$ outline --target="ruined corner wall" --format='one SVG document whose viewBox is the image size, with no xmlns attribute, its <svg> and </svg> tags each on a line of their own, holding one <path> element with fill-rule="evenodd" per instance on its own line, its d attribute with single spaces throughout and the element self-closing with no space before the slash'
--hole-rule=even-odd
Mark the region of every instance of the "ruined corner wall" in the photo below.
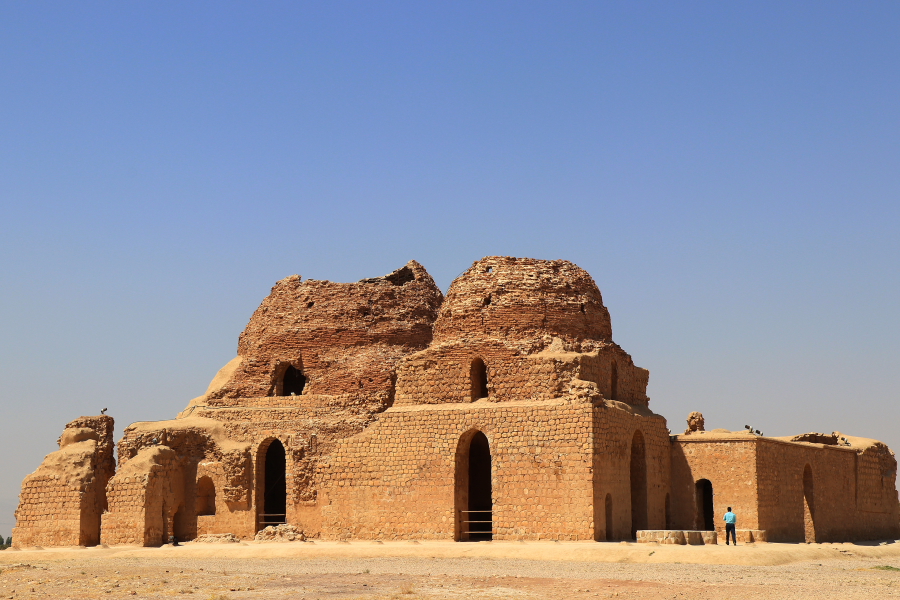
<svg viewBox="0 0 900 600">
<path fill-rule="evenodd" d="M 94 545 L 100 542 L 101 515 L 107 506 L 106 486 L 115 469 L 113 454 L 113 437 L 114 419 L 105 415 L 90 417 L 82 417 L 67 424 L 58 442 L 61 449 L 48 455 L 38 469 L 23 481 L 19 505 L 16 511 L 16 527 L 12 530 L 16 547 L 35 546 L 57 546 Z"/>
<path fill-rule="evenodd" d="M 593 415 L 593 468 L 594 478 L 593 517 L 595 524 L 595 541 L 632 539 L 634 530 L 649 529 L 666 529 L 670 488 L 671 456 L 668 431 L 665 419 L 643 407 L 636 407 L 621 402 L 608 401 L 595 404 Z"/>
<path fill-rule="evenodd" d="M 696 482 L 704 478 L 711 482 L 714 492 L 714 524 L 720 535 L 724 535 L 722 516 L 729 505 L 738 514 L 738 528 L 766 530 L 768 542 L 841 541 L 895 539 L 900 533 L 900 518 L 895 487 L 896 461 L 890 450 L 879 442 L 857 447 L 791 442 L 739 433 L 722 435 L 695 434 L 678 436 L 672 444 L 672 500 L 674 529 L 701 529 Z"/>
<path fill-rule="evenodd" d="M 891 451 L 883 443 L 875 442 L 862 447 L 849 447 L 808 443 L 790 443 L 762 438 L 759 443 L 757 462 L 759 475 L 760 529 L 767 529 L 769 541 L 802 542 L 854 541 L 880 539 L 896 539 L 900 534 L 900 517 L 896 487 L 896 461 Z"/>
<path fill-rule="evenodd" d="M 167 542 L 170 535 L 175 534 L 176 513 L 183 505 L 185 497 L 183 474 L 177 452 L 166 446 L 154 446 L 142 450 L 125 464 L 108 486 L 109 511 L 103 515 L 102 543 L 112 545 L 124 544 L 148 546 L 157 546 Z"/>
<path fill-rule="evenodd" d="M 296 275 L 279 281 L 254 313 L 239 340 L 238 349 L 239 359 L 227 381 L 206 396 L 206 404 L 224 406 L 240 405 L 240 398 L 289 396 L 282 388 L 282 377 L 289 366 L 299 370 L 307 380 L 302 395 L 327 395 L 345 397 L 351 402 L 372 404 L 373 410 L 380 410 L 394 402 L 394 365 L 406 354 L 426 347 L 432 338 L 432 327 L 443 296 L 426 270 L 414 260 L 387 276 L 351 283 L 305 280 Z"/>
</svg>

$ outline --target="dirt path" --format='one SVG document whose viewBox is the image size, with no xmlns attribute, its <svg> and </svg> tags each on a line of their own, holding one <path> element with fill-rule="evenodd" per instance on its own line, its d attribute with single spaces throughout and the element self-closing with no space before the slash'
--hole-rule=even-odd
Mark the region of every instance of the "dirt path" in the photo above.
<svg viewBox="0 0 900 600">
<path fill-rule="evenodd" d="M 536 542 L 530 543 L 498 542 L 475 544 L 389 542 L 299 543 L 186 544 L 180 547 L 0 551 L 0 598 L 194 598 L 207 600 L 278 599 L 440 600 L 481 598 L 560 599 L 626 598 L 659 599 L 860 599 L 900 598 L 900 544 L 861 546 L 846 544 L 764 544 L 739 547 L 673 546 Z"/>
</svg>

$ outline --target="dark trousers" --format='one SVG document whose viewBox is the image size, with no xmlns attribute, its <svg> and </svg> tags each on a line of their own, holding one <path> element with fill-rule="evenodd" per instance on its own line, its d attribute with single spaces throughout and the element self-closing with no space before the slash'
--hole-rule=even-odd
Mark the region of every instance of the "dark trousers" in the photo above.
<svg viewBox="0 0 900 600">
<path fill-rule="evenodd" d="M 736 524 L 730 524 L 726 523 L 725 527 L 726 539 L 726 545 L 730 544 L 729 543 L 729 534 L 735 546 L 736 544 Z"/>
</svg>

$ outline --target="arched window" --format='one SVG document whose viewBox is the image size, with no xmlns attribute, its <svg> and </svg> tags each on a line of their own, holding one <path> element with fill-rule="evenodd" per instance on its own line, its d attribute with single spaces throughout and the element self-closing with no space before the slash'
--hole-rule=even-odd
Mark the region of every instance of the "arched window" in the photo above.
<svg viewBox="0 0 900 600">
<path fill-rule="evenodd" d="M 216 509 L 215 486 L 210 476 L 203 476 L 198 480 L 197 485 L 196 510 L 198 516 L 209 515 L 216 515 Z"/>
<path fill-rule="evenodd" d="M 632 539 L 636 539 L 636 531 L 647 529 L 647 483 L 646 454 L 644 440 L 641 431 L 637 430 L 634 434 L 631 447 L 630 475 L 631 487 L 632 528 L 631 535 Z"/>
<path fill-rule="evenodd" d="M 479 399 L 488 397 L 488 376 L 486 364 L 481 358 L 476 358 L 472 361 L 470 370 L 471 388 L 471 400 L 474 401 Z"/>
<path fill-rule="evenodd" d="M 307 382 L 307 379 L 303 372 L 292 365 L 288 365 L 282 378 L 282 396 L 301 395 Z"/>
</svg>

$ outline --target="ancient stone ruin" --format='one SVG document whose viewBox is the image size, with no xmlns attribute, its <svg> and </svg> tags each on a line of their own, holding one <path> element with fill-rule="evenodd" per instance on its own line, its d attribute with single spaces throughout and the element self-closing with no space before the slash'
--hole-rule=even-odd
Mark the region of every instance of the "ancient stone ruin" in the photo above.
<svg viewBox="0 0 900 600">
<path fill-rule="evenodd" d="M 741 539 L 777 541 L 846 541 L 900 537 L 895 455 L 881 442 L 834 433 L 772 438 L 751 431 L 705 430 L 702 414 L 692 412 L 684 435 L 671 435 L 664 418 L 650 411 L 646 391 L 649 374 L 613 341 L 610 317 L 594 279 L 571 262 L 487 256 L 454 280 L 445 298 L 423 267 L 414 261 L 386 276 L 350 283 L 304 280 L 295 275 L 276 283 L 238 339 L 238 355 L 220 370 L 206 391 L 173 420 L 136 423 L 126 428 L 113 463 L 111 417 L 83 417 L 67 425 L 59 446 L 23 484 L 13 538 L 18 547 L 106 544 L 159 545 L 176 540 L 262 539 L 609 540 L 637 539 L 670 543 L 714 543 L 726 505 L 738 512 Z"/>
</svg>

